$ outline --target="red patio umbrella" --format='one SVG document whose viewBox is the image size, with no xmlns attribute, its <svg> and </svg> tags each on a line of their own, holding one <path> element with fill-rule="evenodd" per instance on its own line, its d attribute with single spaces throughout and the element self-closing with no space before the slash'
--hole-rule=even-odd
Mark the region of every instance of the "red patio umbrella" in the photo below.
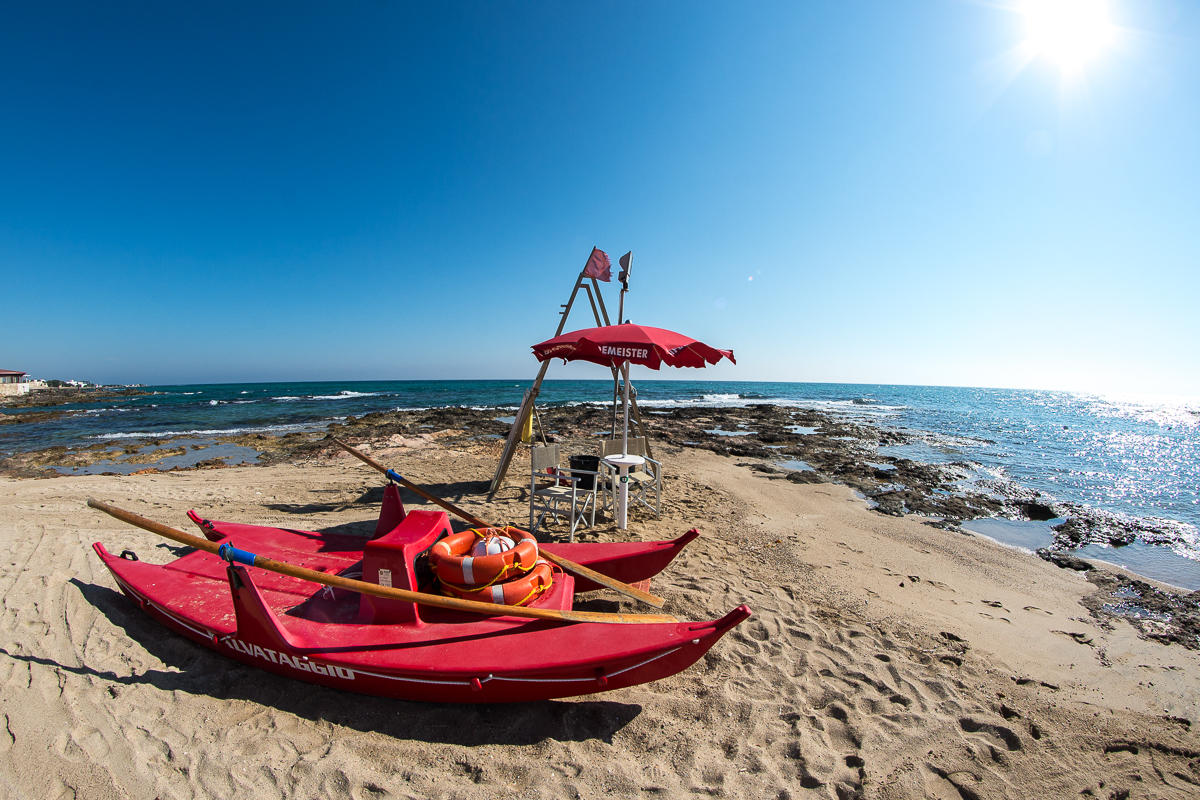
<svg viewBox="0 0 1200 800">
<path fill-rule="evenodd" d="M 702 368 L 726 358 L 735 363 L 733 351 L 717 349 L 684 335 L 664 329 L 627 323 L 569 332 L 533 346 L 534 355 L 540 362 L 553 358 L 561 358 L 565 361 L 581 360 L 621 369 L 624 378 L 623 409 L 624 426 L 622 459 L 628 460 L 629 363 L 638 364 L 658 370 L 663 362 L 669 366 Z M 622 478 L 619 507 L 619 528 L 626 528 L 627 486 Z M 623 476 L 629 468 L 627 464 L 620 467 Z"/>
<path fill-rule="evenodd" d="M 664 329 L 627 323 L 569 332 L 533 346 L 533 352 L 539 361 L 561 357 L 566 361 L 583 360 L 615 368 L 625 362 L 646 366 L 656 370 L 664 363 L 672 367 L 687 367 L 702 368 L 709 364 L 715 364 L 723 357 L 736 364 L 731 350 L 720 350 L 678 333 Z"/>
</svg>

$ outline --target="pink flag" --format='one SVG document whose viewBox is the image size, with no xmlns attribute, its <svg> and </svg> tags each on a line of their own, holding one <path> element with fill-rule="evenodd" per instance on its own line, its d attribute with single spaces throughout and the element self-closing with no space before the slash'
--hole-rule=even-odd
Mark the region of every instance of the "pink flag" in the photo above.
<svg viewBox="0 0 1200 800">
<path fill-rule="evenodd" d="M 594 247 L 584 270 L 584 274 L 590 277 L 607 282 L 611 282 L 611 263 L 607 254 L 599 249 Z"/>
</svg>

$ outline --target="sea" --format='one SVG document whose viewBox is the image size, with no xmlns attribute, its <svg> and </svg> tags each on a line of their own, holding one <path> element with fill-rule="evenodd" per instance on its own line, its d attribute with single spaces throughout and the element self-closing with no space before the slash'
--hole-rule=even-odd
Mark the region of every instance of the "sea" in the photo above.
<svg viewBox="0 0 1200 800">
<path fill-rule="evenodd" d="M 881 454 L 930 463 L 968 463 L 982 478 L 1013 483 L 1055 499 L 1133 518 L 1150 518 L 1181 523 L 1182 537 L 1170 546 L 1138 542 L 1119 548 L 1090 545 L 1074 553 L 1118 564 L 1144 576 L 1192 590 L 1200 590 L 1200 399 L 1022 390 L 887 385 L 649 380 L 635 382 L 642 408 L 731 407 L 766 403 L 824 412 L 905 432 L 910 443 L 881 449 Z M 332 422 L 377 411 L 459 406 L 496 411 L 498 418 L 517 410 L 529 380 L 213 384 L 138 387 L 149 394 L 46 410 L 69 410 L 67 415 L 40 423 L 0 426 L 0 456 L 54 446 L 77 448 L 108 440 L 182 439 L 200 443 L 225 434 L 258 432 L 272 435 L 322 429 Z M 986 519 L 963 526 L 1011 546 L 1031 550 L 1051 544 L 1054 520 L 1038 522 Z M 552 406 L 612 402 L 612 381 L 544 381 L 538 404 Z M 198 449 L 194 459 L 222 456 L 230 463 L 254 461 L 253 450 L 226 445 L 226 450 Z"/>
</svg>

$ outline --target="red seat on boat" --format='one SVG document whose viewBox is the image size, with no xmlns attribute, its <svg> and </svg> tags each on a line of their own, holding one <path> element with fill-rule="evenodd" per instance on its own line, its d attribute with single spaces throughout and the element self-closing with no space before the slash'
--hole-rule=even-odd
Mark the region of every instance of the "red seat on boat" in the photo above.
<svg viewBox="0 0 1200 800">
<path fill-rule="evenodd" d="M 410 591 L 420 591 L 414 572 L 414 562 L 420 554 L 431 547 L 441 536 L 452 532 L 447 513 L 424 510 L 412 510 L 390 531 L 366 543 L 363 552 L 363 581 Z M 417 607 L 414 603 L 362 594 L 360 598 L 359 622 L 371 624 L 420 623 Z"/>
</svg>

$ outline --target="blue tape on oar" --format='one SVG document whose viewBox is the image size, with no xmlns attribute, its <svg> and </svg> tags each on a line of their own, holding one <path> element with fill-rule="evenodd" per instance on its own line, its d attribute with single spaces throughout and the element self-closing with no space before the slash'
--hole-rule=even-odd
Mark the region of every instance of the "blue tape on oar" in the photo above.
<svg viewBox="0 0 1200 800">
<path fill-rule="evenodd" d="M 253 566 L 256 558 L 256 554 L 236 548 L 230 544 L 227 543 L 222 545 L 218 548 L 218 556 L 231 564 L 235 562 Z"/>
<path fill-rule="evenodd" d="M 402 483 L 404 481 L 403 477 L 396 472 L 392 469 L 388 469 L 385 474 L 387 478 L 394 482 L 398 483 Z"/>
</svg>

